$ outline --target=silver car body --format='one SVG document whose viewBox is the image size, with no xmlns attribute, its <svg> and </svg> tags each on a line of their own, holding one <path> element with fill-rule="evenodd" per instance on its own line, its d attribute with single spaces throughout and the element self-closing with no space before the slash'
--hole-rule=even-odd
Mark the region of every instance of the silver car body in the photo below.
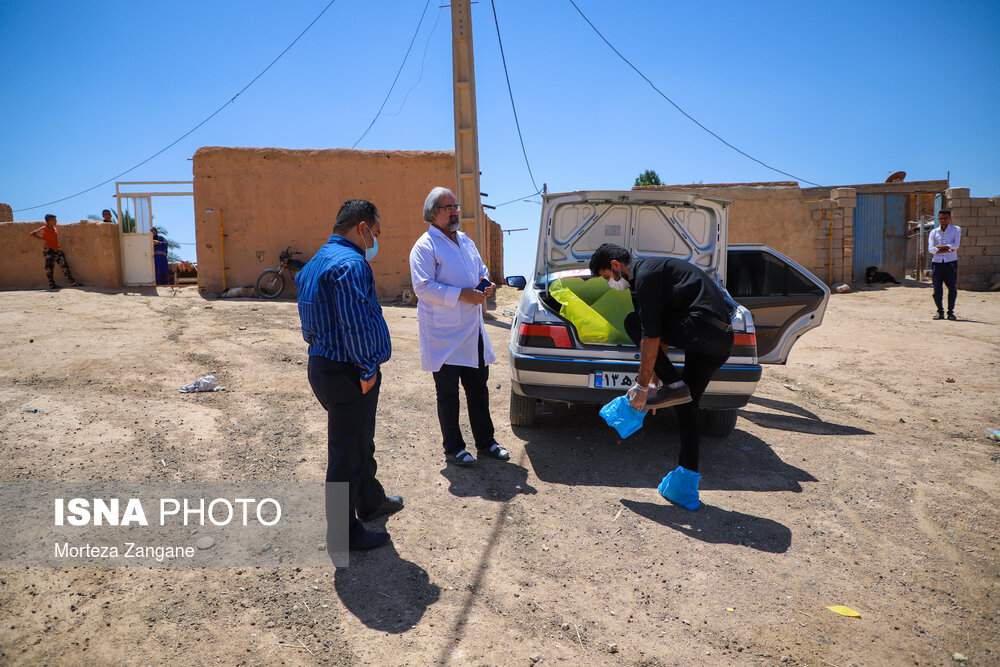
<svg viewBox="0 0 1000 667">
<path fill-rule="evenodd" d="M 611 242 L 629 249 L 636 258 L 667 256 L 681 258 L 703 269 L 725 289 L 727 274 L 727 217 L 729 201 L 695 194 L 652 191 L 582 191 L 544 196 L 534 275 L 525 288 L 511 327 L 509 361 L 512 384 L 511 409 L 512 424 L 533 423 L 533 401 L 559 401 L 569 403 L 605 403 L 623 392 L 638 370 L 638 348 L 630 344 L 584 344 L 573 325 L 560 315 L 558 305 L 547 298 L 548 286 L 557 278 L 569 276 L 589 277 L 589 258 L 602 243 Z M 736 340 L 732 356 L 712 379 L 701 401 L 702 408 L 731 411 L 729 421 L 735 422 L 735 409 L 747 404 L 762 374 L 757 354 L 754 317 L 749 310 L 726 294 L 733 308 L 732 325 Z M 794 340 L 821 321 L 829 291 L 808 272 L 781 256 L 813 280 L 815 292 L 823 291 L 820 306 L 800 315 L 798 325 L 783 333 L 783 342 L 765 361 L 783 362 Z M 672 349 L 668 356 L 675 365 L 683 366 L 684 350 Z M 763 246 L 746 246 L 744 253 L 763 251 L 778 254 Z"/>
</svg>

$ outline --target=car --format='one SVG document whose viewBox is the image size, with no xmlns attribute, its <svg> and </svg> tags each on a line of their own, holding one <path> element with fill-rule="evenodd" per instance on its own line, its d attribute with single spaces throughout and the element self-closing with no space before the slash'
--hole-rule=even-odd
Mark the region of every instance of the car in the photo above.
<svg viewBox="0 0 1000 667">
<path fill-rule="evenodd" d="M 605 241 L 624 246 L 637 258 L 667 256 L 681 258 L 708 272 L 722 287 L 733 314 L 734 346 L 729 360 L 714 374 L 700 402 L 702 430 L 709 435 L 726 436 L 735 428 L 738 409 L 748 403 L 761 377 L 761 363 L 783 364 L 798 337 L 821 324 L 830 293 L 826 285 L 792 260 L 764 244 L 728 244 L 728 200 L 686 192 L 646 191 L 579 191 L 544 195 L 535 266 L 531 281 L 512 275 L 506 282 L 524 289 L 512 322 L 508 354 L 511 383 L 510 422 L 513 426 L 533 426 L 540 403 L 605 404 L 634 385 L 639 369 L 639 349 L 623 332 L 620 321 L 632 306 L 629 293 L 611 291 L 604 279 L 589 275 L 590 255 Z M 671 349 L 667 357 L 677 366 L 683 366 L 684 350 Z"/>
</svg>

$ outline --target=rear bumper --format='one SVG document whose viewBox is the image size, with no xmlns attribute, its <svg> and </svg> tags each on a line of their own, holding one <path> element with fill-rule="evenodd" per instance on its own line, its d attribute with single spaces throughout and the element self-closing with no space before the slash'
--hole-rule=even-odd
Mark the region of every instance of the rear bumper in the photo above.
<svg viewBox="0 0 1000 667">
<path fill-rule="evenodd" d="M 509 359 L 512 387 L 515 393 L 531 398 L 574 403 L 604 404 L 623 393 L 622 389 L 599 389 L 589 387 L 590 377 L 593 372 L 619 371 L 623 373 L 638 373 L 639 367 L 638 362 L 613 362 L 594 360 L 571 360 L 560 358 L 519 355 L 510 350 Z M 757 364 L 747 365 L 726 364 L 714 374 L 699 404 L 705 408 L 737 408 L 747 405 L 761 377 L 761 366 Z"/>
</svg>

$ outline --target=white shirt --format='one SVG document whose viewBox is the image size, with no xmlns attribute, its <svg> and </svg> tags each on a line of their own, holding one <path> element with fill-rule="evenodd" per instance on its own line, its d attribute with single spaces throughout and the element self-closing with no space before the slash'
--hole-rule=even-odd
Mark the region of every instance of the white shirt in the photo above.
<svg viewBox="0 0 1000 667">
<path fill-rule="evenodd" d="M 938 263 L 957 261 L 957 250 L 959 247 L 961 235 L 961 229 L 956 225 L 950 224 L 947 229 L 942 231 L 940 227 L 933 229 L 928 236 L 928 251 L 933 254 L 932 263 Z M 950 245 L 950 251 L 937 250 L 937 245 Z"/>
<path fill-rule="evenodd" d="M 484 326 L 481 306 L 459 301 L 460 291 L 465 288 L 475 288 L 483 278 L 489 278 L 489 271 L 482 261 L 474 242 L 463 232 L 457 232 L 457 245 L 436 227 L 430 224 L 428 230 L 419 238 L 411 250 L 409 259 L 413 289 L 419 300 L 417 309 L 421 368 L 426 371 L 437 372 L 445 364 L 475 368 L 479 367 L 478 348 L 479 335 L 484 341 L 484 364 L 491 364 L 496 358 Z"/>
</svg>

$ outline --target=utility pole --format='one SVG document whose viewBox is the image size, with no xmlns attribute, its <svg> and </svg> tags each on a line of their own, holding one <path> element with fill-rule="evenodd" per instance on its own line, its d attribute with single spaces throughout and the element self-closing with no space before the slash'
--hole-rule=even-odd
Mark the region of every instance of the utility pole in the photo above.
<svg viewBox="0 0 1000 667">
<path fill-rule="evenodd" d="M 453 60 L 455 151 L 457 186 L 456 198 L 461 207 L 460 220 L 464 230 L 476 243 L 485 262 L 489 265 L 490 253 L 481 204 L 474 62 L 470 0 L 451 0 Z"/>
</svg>

